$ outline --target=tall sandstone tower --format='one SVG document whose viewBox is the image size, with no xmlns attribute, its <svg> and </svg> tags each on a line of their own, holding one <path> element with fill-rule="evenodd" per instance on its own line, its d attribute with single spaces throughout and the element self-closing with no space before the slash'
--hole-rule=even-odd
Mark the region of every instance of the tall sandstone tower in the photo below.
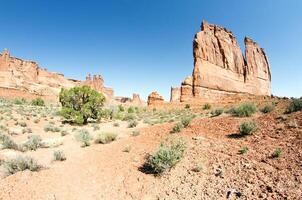
<svg viewBox="0 0 302 200">
<path fill-rule="evenodd" d="M 180 93 L 171 92 L 171 100 L 179 99 L 180 102 L 187 102 L 201 99 L 206 100 L 213 100 L 218 99 L 226 95 L 240 93 L 245 93 L 255 95 L 271 95 L 271 76 L 270 69 L 266 55 L 263 49 L 258 46 L 258 44 L 249 38 L 245 38 L 244 42 L 245 46 L 245 54 L 244 56 L 235 37 L 232 32 L 222 27 L 208 23 L 203 20 L 201 27 L 201 31 L 196 34 L 193 43 L 194 68 L 193 71 L 192 76 L 187 77 L 181 84 Z"/>
</svg>

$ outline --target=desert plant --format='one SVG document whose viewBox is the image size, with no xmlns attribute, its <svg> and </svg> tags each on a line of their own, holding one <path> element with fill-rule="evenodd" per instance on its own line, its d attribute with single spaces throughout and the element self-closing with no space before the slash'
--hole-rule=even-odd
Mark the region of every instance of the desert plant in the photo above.
<svg viewBox="0 0 302 200">
<path fill-rule="evenodd" d="M 96 143 L 106 144 L 111 142 L 115 140 L 116 140 L 117 136 L 117 134 L 113 133 L 101 133 L 97 135 L 95 142 Z"/>
<path fill-rule="evenodd" d="M 130 106 L 127 111 L 129 113 L 134 113 L 135 111 L 134 107 Z"/>
<path fill-rule="evenodd" d="M 133 120 L 128 123 L 128 128 L 133 128 L 137 126 L 138 124 L 139 123 L 135 120 Z"/>
<path fill-rule="evenodd" d="M 279 148 L 276 148 L 272 154 L 273 159 L 274 158 L 277 158 L 281 156 L 282 152 L 283 151 Z"/>
<path fill-rule="evenodd" d="M 205 103 L 207 104 L 204 104 L 202 108 L 204 109 L 202 110 L 207 110 L 211 109 L 211 105 L 209 103 Z"/>
<path fill-rule="evenodd" d="M 302 99 L 292 99 L 288 106 L 286 110 L 286 114 L 287 112 L 288 114 L 294 112 L 301 111 L 302 109 Z"/>
<path fill-rule="evenodd" d="M 136 115 L 133 113 L 129 113 L 131 114 L 126 114 L 123 118 L 122 120 L 124 121 L 128 121 L 135 120 L 136 119 Z"/>
<path fill-rule="evenodd" d="M 26 103 L 26 100 L 23 98 L 19 99 L 16 99 L 12 102 L 17 105 L 22 105 Z"/>
<path fill-rule="evenodd" d="M 33 151 L 37 150 L 40 146 L 40 144 L 42 140 L 40 136 L 38 135 L 31 135 L 27 137 L 29 138 L 28 139 L 23 145 L 23 146 L 25 150 L 33 150 Z"/>
<path fill-rule="evenodd" d="M 273 111 L 274 110 L 274 106 L 269 104 L 268 104 L 264 106 L 259 110 L 263 113 L 269 113 Z"/>
<path fill-rule="evenodd" d="M 66 159 L 66 157 L 63 151 L 61 150 L 55 150 L 53 153 L 54 161 L 65 161 Z"/>
<path fill-rule="evenodd" d="M 240 155 L 241 154 L 246 154 L 248 151 L 249 150 L 248 147 L 245 146 L 243 147 L 239 150 Z"/>
<path fill-rule="evenodd" d="M 234 116 L 241 117 L 249 117 L 253 114 L 256 113 L 257 109 L 255 105 L 256 104 L 250 103 L 244 103 L 242 104 L 237 107 L 233 109 L 232 108 L 232 113 Z"/>
<path fill-rule="evenodd" d="M 176 133 L 180 132 L 183 128 L 183 124 L 180 122 L 179 122 L 175 124 L 170 132 L 171 133 Z"/>
<path fill-rule="evenodd" d="M 37 163 L 33 158 L 26 156 L 18 156 L 18 157 L 4 161 L 3 165 L 7 175 L 15 174 L 17 172 L 27 170 L 27 169 L 31 171 L 38 171 L 41 167 L 41 166 L 37 164 Z"/>
<path fill-rule="evenodd" d="M 60 134 L 61 132 L 61 136 L 65 136 L 69 134 L 67 130 L 61 130 Z"/>
<path fill-rule="evenodd" d="M 44 127 L 44 131 L 47 132 L 60 132 L 60 128 L 55 126 L 54 125 L 49 123 L 50 124 L 45 125 Z"/>
<path fill-rule="evenodd" d="M 118 108 L 120 112 L 124 112 L 125 110 L 124 106 L 123 105 L 119 105 Z"/>
<path fill-rule="evenodd" d="M 34 123 L 39 123 L 40 121 L 40 119 L 36 119 L 35 118 Z"/>
<path fill-rule="evenodd" d="M 192 120 L 192 117 L 189 116 L 185 116 L 187 117 L 183 117 L 181 120 L 181 123 L 185 129 L 191 122 Z"/>
<path fill-rule="evenodd" d="M 203 168 L 201 164 L 199 164 L 193 168 L 192 171 L 197 172 L 203 171 L 202 170 Z"/>
<path fill-rule="evenodd" d="M 94 119 L 98 119 L 100 111 L 105 101 L 105 97 L 100 93 L 92 89 L 88 86 L 83 86 L 79 87 L 75 87 L 70 89 L 62 89 L 59 96 L 59 100 L 62 106 L 60 113 L 60 115 L 64 117 L 67 121 L 78 124 L 86 124 L 90 118 Z"/>
<path fill-rule="evenodd" d="M 253 121 L 246 121 L 242 123 L 241 123 L 239 128 L 240 134 L 244 136 L 252 134 L 256 129 L 257 128 L 257 124 Z"/>
<path fill-rule="evenodd" d="M 218 108 L 212 111 L 211 112 L 212 116 L 217 116 L 221 115 L 224 111 L 224 109 L 222 108 Z"/>
<path fill-rule="evenodd" d="M 88 131 L 84 129 L 82 129 L 78 130 L 75 134 L 75 137 L 77 141 L 82 142 L 82 147 L 85 147 L 90 145 L 90 140 L 92 140 L 92 136 L 91 135 Z"/>
<path fill-rule="evenodd" d="M 133 136 L 137 136 L 141 134 L 140 133 L 139 131 L 131 131 L 133 132 L 129 135 Z"/>
<path fill-rule="evenodd" d="M 31 102 L 31 105 L 36 106 L 45 106 L 45 103 L 43 99 L 39 97 L 35 99 L 34 98 Z"/>
<path fill-rule="evenodd" d="M 148 156 L 144 167 L 151 172 L 155 174 L 160 174 L 172 168 L 173 167 L 180 161 L 184 154 L 184 152 L 186 148 L 186 143 L 182 140 L 178 140 L 176 141 L 172 141 L 171 144 L 167 145 L 161 144 L 161 145 L 158 151 L 153 154 Z"/>
<path fill-rule="evenodd" d="M 185 107 L 185 109 L 190 109 L 190 104 L 186 104 Z"/>
<path fill-rule="evenodd" d="M 94 131 L 100 130 L 100 126 L 97 124 L 92 124 L 93 130 Z"/>
<path fill-rule="evenodd" d="M 2 149 L 17 149 L 18 147 L 18 145 L 8 136 L 0 133 L 0 144 L 2 147 Z"/>
<path fill-rule="evenodd" d="M 120 126 L 118 122 L 116 122 L 112 125 L 115 127 L 119 127 Z"/>
</svg>

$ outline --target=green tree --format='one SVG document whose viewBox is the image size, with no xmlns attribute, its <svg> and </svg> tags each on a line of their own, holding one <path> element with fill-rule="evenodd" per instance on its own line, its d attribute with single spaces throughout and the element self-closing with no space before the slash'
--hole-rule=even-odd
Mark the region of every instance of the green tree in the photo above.
<svg viewBox="0 0 302 200">
<path fill-rule="evenodd" d="M 80 124 L 86 124 L 89 118 L 96 119 L 99 117 L 101 109 L 105 101 L 104 95 L 92 89 L 88 86 L 81 86 L 68 89 L 64 89 L 62 88 L 59 96 L 59 100 L 62 106 L 60 113 L 65 119 L 73 123 Z"/>
</svg>

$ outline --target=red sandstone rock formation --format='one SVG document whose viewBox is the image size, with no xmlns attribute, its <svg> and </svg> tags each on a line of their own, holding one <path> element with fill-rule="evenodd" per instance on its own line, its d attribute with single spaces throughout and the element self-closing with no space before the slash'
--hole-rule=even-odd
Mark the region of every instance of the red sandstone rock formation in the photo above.
<svg viewBox="0 0 302 200">
<path fill-rule="evenodd" d="M 147 105 L 148 104 L 149 105 L 159 105 L 164 103 L 164 101 L 163 97 L 159 95 L 155 90 L 154 92 L 152 92 L 148 97 Z"/>
<path fill-rule="evenodd" d="M 57 99 L 61 87 L 68 88 L 83 84 L 91 86 L 94 89 L 102 93 L 106 96 L 108 101 L 112 100 L 114 95 L 113 93 L 113 89 L 104 87 L 103 83 L 103 79 L 99 76 L 94 75 L 92 80 L 89 75 L 84 82 L 76 80 L 69 79 L 65 77 L 61 74 L 49 72 L 45 69 L 40 68 L 36 62 L 30 61 L 25 61 L 15 57 L 11 57 L 9 51 L 5 49 L 1 55 L 0 53 L 0 88 L 4 91 L 11 90 L 13 94 L 19 97 L 20 95 L 25 98 L 30 97 L 38 96 L 47 97 L 46 99 Z"/>
<path fill-rule="evenodd" d="M 171 93 L 170 102 L 180 102 L 181 89 L 176 87 L 171 87 Z"/>
<path fill-rule="evenodd" d="M 226 95 L 238 93 L 246 93 L 254 95 L 271 95 L 271 77 L 270 70 L 267 58 L 263 49 L 259 47 L 257 43 L 248 38 L 245 39 L 245 57 L 244 57 L 237 41 L 233 34 L 225 28 L 203 22 L 201 26 L 201 31 L 196 34 L 193 43 L 194 69 L 191 77 L 186 78 L 181 87 L 181 93 L 180 102 L 202 99 L 218 99 Z"/>
</svg>

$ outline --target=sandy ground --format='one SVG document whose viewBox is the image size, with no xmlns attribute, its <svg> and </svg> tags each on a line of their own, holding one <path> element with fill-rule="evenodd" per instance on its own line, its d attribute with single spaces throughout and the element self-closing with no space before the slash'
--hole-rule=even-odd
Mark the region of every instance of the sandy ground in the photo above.
<svg viewBox="0 0 302 200">
<path fill-rule="evenodd" d="M 252 117 L 258 124 L 258 129 L 253 135 L 246 137 L 237 137 L 239 123 L 247 119 L 232 117 L 225 114 L 211 118 L 196 118 L 189 126 L 181 132 L 176 134 L 169 134 L 174 123 L 167 123 L 160 125 L 147 126 L 141 124 L 138 128 L 128 129 L 123 125 L 113 128 L 111 123 L 101 125 L 101 131 L 113 131 L 120 134 L 117 140 L 108 144 L 93 144 L 83 149 L 71 134 L 64 137 L 64 144 L 56 148 L 42 149 L 25 153 L 37 159 L 45 167 L 37 172 L 25 171 L 0 179 L 0 199 L 61 199 L 124 199 L 142 199 L 146 200 L 159 199 L 302 199 L 302 112 L 297 112 L 280 118 L 281 114 L 277 112 L 267 114 L 257 114 Z M 185 138 L 188 144 L 184 159 L 174 168 L 160 177 L 142 172 L 140 168 L 144 162 L 146 154 L 156 151 L 160 143 L 170 139 L 180 137 Z M 52 162 L 52 155 L 55 149 L 63 149 L 68 160 L 61 162 Z M 278 158 L 272 158 L 271 154 L 277 148 L 282 148 L 282 155 Z M 58 137 L 60 133 L 44 133 L 40 132 L 45 137 Z M 249 151 L 245 154 L 238 154 L 239 149 L 244 146 L 248 147 Z M 134 130 L 139 130 L 141 135 L 135 136 L 129 135 Z M 18 141 L 24 140 L 26 136 L 22 135 L 14 138 Z M 37 126 L 36 132 L 46 122 L 41 121 Z M 289 125 L 294 121 L 297 126 L 293 127 Z M 198 165 L 200 169 L 198 172 L 194 170 Z M 1 150 L 2 154 L 11 150 Z M 131 151 L 125 153 L 126 148 Z"/>
</svg>

